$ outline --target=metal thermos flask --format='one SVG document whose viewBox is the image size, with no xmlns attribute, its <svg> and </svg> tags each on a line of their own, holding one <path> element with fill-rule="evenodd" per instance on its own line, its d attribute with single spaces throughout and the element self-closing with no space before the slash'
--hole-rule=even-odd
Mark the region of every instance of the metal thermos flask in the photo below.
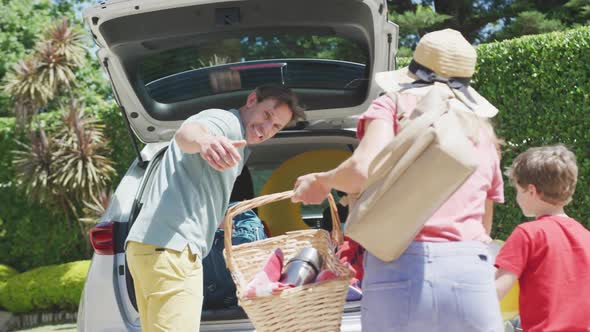
<svg viewBox="0 0 590 332">
<path fill-rule="evenodd" d="M 296 255 L 288 261 L 281 276 L 280 282 L 298 286 L 314 282 L 322 266 L 322 258 L 317 250 L 311 247 L 303 248 L 303 249 Z"/>
</svg>

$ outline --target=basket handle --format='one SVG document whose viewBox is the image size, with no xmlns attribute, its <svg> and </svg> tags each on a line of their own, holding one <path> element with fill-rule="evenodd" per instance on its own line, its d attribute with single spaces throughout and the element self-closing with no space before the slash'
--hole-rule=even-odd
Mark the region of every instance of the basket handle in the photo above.
<svg viewBox="0 0 590 332">
<path fill-rule="evenodd" d="M 227 266 L 230 271 L 233 271 L 233 266 L 231 257 L 232 253 L 232 244 L 233 218 L 237 215 L 243 212 L 256 207 L 278 201 L 291 198 L 294 194 L 293 190 L 261 196 L 256 198 L 240 202 L 230 207 L 226 213 L 224 221 L 224 241 L 227 259 L 226 260 Z M 343 242 L 343 236 L 341 228 L 341 222 L 338 213 L 337 207 L 333 196 L 329 193 L 328 198 L 332 220 L 332 229 L 331 238 L 337 245 L 341 245 Z"/>
</svg>

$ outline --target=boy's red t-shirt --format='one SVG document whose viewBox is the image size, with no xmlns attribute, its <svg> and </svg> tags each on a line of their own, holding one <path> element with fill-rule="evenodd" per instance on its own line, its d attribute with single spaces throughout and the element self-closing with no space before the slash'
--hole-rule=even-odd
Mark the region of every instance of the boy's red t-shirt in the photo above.
<svg viewBox="0 0 590 332">
<path fill-rule="evenodd" d="M 519 297 L 519 311 L 523 329 L 528 332 L 543 331 L 590 331 L 590 232 L 574 219 L 557 216 L 543 216 L 536 220 L 519 225 L 508 238 L 501 249 L 495 261 L 495 266 L 514 273 L 519 277 L 520 290 Z"/>
</svg>

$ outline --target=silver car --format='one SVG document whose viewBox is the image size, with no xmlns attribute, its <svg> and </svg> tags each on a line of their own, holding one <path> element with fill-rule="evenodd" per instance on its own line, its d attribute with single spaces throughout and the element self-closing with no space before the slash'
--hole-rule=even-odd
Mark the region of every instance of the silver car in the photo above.
<svg viewBox="0 0 590 332">
<path fill-rule="evenodd" d="M 373 80 L 375 72 L 393 69 L 398 37 L 398 27 L 387 20 L 386 0 L 259 0 L 237 1 L 209 0 L 120 0 L 101 3 L 84 11 L 85 19 L 98 48 L 98 58 L 112 82 L 114 94 L 128 128 L 137 157 L 121 181 L 100 224 L 91 231 L 91 240 L 95 251 L 79 307 L 78 331 L 140 331 L 140 326 L 132 279 L 126 264 L 124 242 L 130 228 L 143 205 L 162 156 L 175 131 L 186 118 L 208 108 L 234 108 L 243 105 L 249 92 L 259 85 L 267 83 L 283 84 L 293 89 L 306 107 L 307 120 L 285 129 L 265 143 L 251 147 L 251 155 L 246 165 L 252 176 L 255 195 L 279 188 L 290 189 L 293 184 L 292 176 L 319 167 L 326 167 L 335 161 L 328 158 L 314 158 L 300 168 L 286 171 L 289 176 L 276 176 L 294 157 L 315 151 L 350 152 L 356 147 L 356 119 L 381 92 Z M 254 327 L 240 307 L 202 311 L 201 331 L 253 331 Z M 346 303 L 341 326 L 342 331 L 360 331 L 360 307 L 357 300 Z M 318 227 L 322 207 L 302 207 L 296 214 L 303 227 Z"/>
</svg>

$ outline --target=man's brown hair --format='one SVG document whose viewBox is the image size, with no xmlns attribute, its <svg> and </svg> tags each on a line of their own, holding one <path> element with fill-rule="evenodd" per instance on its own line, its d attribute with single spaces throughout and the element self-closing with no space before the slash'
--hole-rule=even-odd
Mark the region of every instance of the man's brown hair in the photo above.
<svg viewBox="0 0 590 332">
<path fill-rule="evenodd" d="M 566 205 L 570 202 L 575 191 L 578 173 L 578 169 L 575 155 L 563 145 L 558 145 L 538 147 L 531 148 L 517 156 L 514 160 L 511 166 L 507 169 L 506 174 L 512 183 L 524 188 L 531 184 L 534 185 L 544 201 L 551 204 L 562 204 Z"/>
<path fill-rule="evenodd" d="M 263 85 L 256 88 L 255 92 L 257 97 L 257 102 L 261 102 L 267 99 L 272 99 L 277 101 L 276 107 L 283 105 L 287 105 L 292 112 L 292 116 L 290 124 L 305 120 L 305 114 L 304 109 L 299 103 L 298 97 L 296 95 L 290 88 L 280 85 Z"/>
</svg>

